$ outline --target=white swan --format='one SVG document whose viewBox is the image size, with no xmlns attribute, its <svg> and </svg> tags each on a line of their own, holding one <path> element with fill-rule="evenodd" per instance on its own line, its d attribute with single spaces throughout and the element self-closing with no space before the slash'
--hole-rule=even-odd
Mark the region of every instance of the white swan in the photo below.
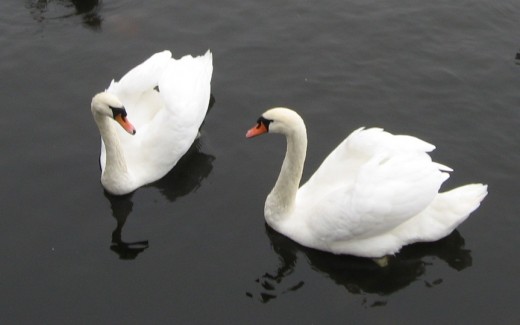
<svg viewBox="0 0 520 325">
<path fill-rule="evenodd" d="M 123 76 L 119 82 L 112 81 L 107 90 L 94 96 L 91 105 L 91 110 L 102 137 L 100 161 L 102 171 L 101 183 L 108 192 L 117 195 L 127 194 L 144 185 L 158 180 L 171 170 L 190 147 L 196 138 L 207 111 L 210 98 L 210 83 L 213 69 L 211 52 L 207 51 L 205 55 L 197 57 L 185 56 L 178 60 L 173 59 L 169 50 L 155 54 Z"/>
<path fill-rule="evenodd" d="M 264 211 L 266 222 L 277 231 L 305 246 L 338 254 L 347 254 L 372 258 L 377 261 L 397 252 L 402 246 L 416 242 L 437 240 L 448 235 L 476 209 L 487 194 L 487 185 L 471 184 L 443 193 L 438 193 L 440 186 L 449 176 L 445 171 L 452 171 L 448 167 L 432 162 L 427 152 L 434 150 L 434 146 L 412 136 L 394 135 L 377 128 L 359 129 L 350 134 L 324 161 L 311 178 L 299 189 L 306 154 L 307 138 L 305 125 L 298 113 L 286 108 L 274 108 L 267 111 L 258 119 L 257 124 L 247 132 L 246 137 L 250 138 L 267 132 L 284 134 L 287 140 L 287 150 L 281 171 L 274 187 L 266 199 Z"/>
</svg>

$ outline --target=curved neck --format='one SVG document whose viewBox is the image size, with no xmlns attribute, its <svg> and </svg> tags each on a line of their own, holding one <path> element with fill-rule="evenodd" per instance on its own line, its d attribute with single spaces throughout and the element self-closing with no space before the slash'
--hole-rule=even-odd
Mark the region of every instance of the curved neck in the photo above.
<svg viewBox="0 0 520 325">
<path fill-rule="evenodd" d="M 114 178 L 118 175 L 127 174 L 128 170 L 127 165 L 122 148 L 114 123 L 112 123 L 108 117 L 95 115 L 94 117 L 98 127 L 105 146 L 106 156 L 106 161 L 101 180 Z"/>
<path fill-rule="evenodd" d="M 296 197 L 303 171 L 307 147 L 307 137 L 305 127 L 303 126 L 293 132 L 286 135 L 287 145 L 286 153 L 277 182 L 266 200 L 265 209 L 265 214 L 267 222 L 271 225 L 284 218 L 289 216 L 294 207 Z"/>
</svg>

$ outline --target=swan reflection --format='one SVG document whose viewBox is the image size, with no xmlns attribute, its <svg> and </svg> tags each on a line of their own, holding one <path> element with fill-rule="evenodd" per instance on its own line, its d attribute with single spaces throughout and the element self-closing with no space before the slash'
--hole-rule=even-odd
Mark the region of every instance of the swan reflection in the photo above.
<svg viewBox="0 0 520 325">
<path fill-rule="evenodd" d="M 148 240 L 129 242 L 122 241 L 122 231 L 127 219 L 131 212 L 133 207 L 133 203 L 131 199 L 132 194 L 121 196 L 113 196 L 105 192 L 105 195 L 110 202 L 113 217 L 117 220 L 117 225 L 112 234 L 112 239 L 110 249 L 120 256 L 120 258 L 125 260 L 134 259 L 148 247 Z"/>
<path fill-rule="evenodd" d="M 156 182 L 146 186 L 158 188 L 161 194 L 165 196 L 168 200 L 173 202 L 178 198 L 197 190 L 201 186 L 201 182 L 210 174 L 215 157 L 211 155 L 200 152 L 200 146 L 197 140 L 189 151 L 182 157 L 174 168 L 163 178 Z M 110 249 L 118 255 L 120 259 L 134 259 L 149 247 L 149 240 L 144 240 L 128 242 L 122 239 L 122 231 L 128 217 L 132 213 L 133 203 L 132 199 L 133 193 L 123 196 L 114 196 L 105 192 L 105 196 L 109 201 L 111 205 L 112 215 L 117 221 L 117 225 L 112 234 L 112 239 Z"/>
<path fill-rule="evenodd" d="M 200 141 L 196 140 L 188 152 L 181 158 L 173 169 L 165 176 L 159 180 L 145 187 L 151 186 L 158 188 L 160 191 L 168 200 L 172 202 L 179 198 L 197 190 L 201 185 L 202 181 L 209 175 L 213 167 L 214 156 L 200 152 Z"/>
<path fill-rule="evenodd" d="M 399 254 L 390 258 L 388 267 L 380 267 L 371 260 L 352 256 L 340 256 L 304 247 L 266 226 L 266 232 L 280 261 L 278 268 L 273 272 L 268 272 L 254 280 L 260 285 L 257 293 L 247 292 L 247 296 L 258 300 L 265 304 L 281 295 L 297 290 L 305 286 L 304 280 L 298 279 L 292 279 L 291 275 L 294 271 L 298 258 L 304 256 L 312 268 L 346 289 L 349 293 L 357 295 L 365 295 L 362 304 L 368 307 L 384 306 L 387 302 L 385 297 L 406 287 L 426 274 L 428 267 L 432 266 L 438 260 L 443 260 L 452 268 L 459 271 L 471 266 L 472 262 L 470 250 L 464 249 L 464 239 L 457 230 L 437 242 L 429 243 L 418 243 L 404 247 Z M 442 283 L 442 278 L 431 281 L 423 281 L 426 287 L 433 287 Z"/>
</svg>

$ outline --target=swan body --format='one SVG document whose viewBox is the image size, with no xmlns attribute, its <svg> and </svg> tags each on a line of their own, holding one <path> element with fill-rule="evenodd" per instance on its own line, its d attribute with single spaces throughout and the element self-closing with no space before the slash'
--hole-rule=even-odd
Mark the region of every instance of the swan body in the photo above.
<svg viewBox="0 0 520 325">
<path fill-rule="evenodd" d="M 210 85 L 213 67 L 211 51 L 207 51 L 205 55 L 197 57 L 187 55 L 178 60 L 173 59 L 170 51 L 163 51 L 153 55 L 148 59 L 125 74 L 119 82 L 112 81 L 107 90 L 94 96 L 91 105 L 91 110 L 102 137 L 100 160 L 102 185 L 110 194 L 121 195 L 129 193 L 141 186 L 158 180 L 171 170 L 190 147 L 196 138 L 207 111 L 210 98 Z"/>
<path fill-rule="evenodd" d="M 353 132 L 332 151 L 317 170 L 303 186 L 299 187 L 306 153 L 307 139 L 305 124 L 297 113 L 287 108 L 274 108 L 267 111 L 258 119 L 257 124 L 246 133 L 247 138 L 266 133 L 279 133 L 285 135 L 287 140 L 287 151 L 276 184 L 266 199 L 264 211 L 266 221 L 270 227 L 305 246 L 338 254 L 347 254 L 378 259 L 398 252 L 402 246 L 416 242 L 435 241 L 448 235 L 474 211 L 487 194 L 487 186 L 482 184 L 470 184 L 439 194 L 440 185 L 449 177 L 450 168 L 434 162 L 427 153 L 433 150 L 434 146 L 412 136 L 394 135 L 377 128 L 359 129 Z"/>
</svg>

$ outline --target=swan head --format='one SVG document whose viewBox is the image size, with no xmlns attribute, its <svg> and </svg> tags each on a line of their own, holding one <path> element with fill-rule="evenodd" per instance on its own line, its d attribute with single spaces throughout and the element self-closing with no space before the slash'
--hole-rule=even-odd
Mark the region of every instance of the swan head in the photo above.
<svg viewBox="0 0 520 325">
<path fill-rule="evenodd" d="M 134 127 L 128 120 L 127 117 L 127 113 L 125 108 L 118 98 L 114 95 L 106 92 L 101 92 L 103 93 L 99 93 L 93 97 L 91 105 L 91 110 L 94 117 L 107 117 L 112 119 L 119 123 L 124 130 L 133 135 L 137 132 Z"/>
<path fill-rule="evenodd" d="M 291 135 L 297 133 L 305 132 L 305 125 L 302 118 L 294 111 L 288 108 L 277 107 L 268 110 L 259 117 L 256 125 L 249 129 L 246 135 L 247 139 L 256 136 L 267 133 L 277 133 L 285 135 Z"/>
</svg>

